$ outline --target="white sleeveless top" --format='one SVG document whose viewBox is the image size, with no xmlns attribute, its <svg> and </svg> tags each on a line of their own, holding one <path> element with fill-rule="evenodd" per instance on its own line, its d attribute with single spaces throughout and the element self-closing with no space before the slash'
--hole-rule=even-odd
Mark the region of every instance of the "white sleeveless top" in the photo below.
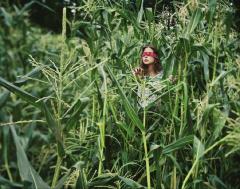
<svg viewBox="0 0 240 189">
<path fill-rule="evenodd" d="M 138 85 L 138 89 L 137 93 L 138 97 L 138 101 L 139 105 L 143 108 L 148 106 L 150 104 L 156 100 L 158 95 L 156 93 L 160 91 L 161 91 L 162 87 L 163 89 L 164 87 L 161 82 L 161 80 L 163 76 L 163 71 L 160 72 L 160 73 L 153 77 L 149 76 L 145 76 L 144 79 L 143 83 L 140 85 Z"/>
</svg>

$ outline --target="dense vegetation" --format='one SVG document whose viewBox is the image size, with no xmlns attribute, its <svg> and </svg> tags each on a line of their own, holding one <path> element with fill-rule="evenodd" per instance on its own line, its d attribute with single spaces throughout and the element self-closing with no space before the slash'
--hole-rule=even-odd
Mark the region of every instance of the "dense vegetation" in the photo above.
<svg viewBox="0 0 240 189">
<path fill-rule="evenodd" d="M 60 34 L 47 31 L 48 26 L 40 27 L 38 22 L 29 15 L 34 14 L 36 3 L 52 15 L 53 9 L 40 1 L 33 1 L 23 4 L 17 2 L 14 6 L 7 1 L 0 6 L 0 75 L 0 171 L 0 188 L 47 188 L 115 188 L 200 189 L 205 188 L 214 189 L 240 189 L 240 165 L 238 161 L 240 157 L 240 53 L 239 36 L 235 17 L 237 10 L 229 1 L 204 0 L 174 1 L 169 2 L 161 1 L 148 5 L 141 1 L 102 1 L 86 0 L 78 2 L 69 1 L 61 11 L 62 23 Z M 136 92 L 138 86 L 145 86 L 144 80 L 140 80 L 132 75 L 132 69 L 139 65 L 140 48 L 149 42 L 158 48 L 164 72 L 164 77 L 157 91 L 160 99 L 146 108 L 141 108 L 138 104 Z M 176 83 L 169 82 L 168 75 L 174 75 L 177 79 Z"/>
</svg>

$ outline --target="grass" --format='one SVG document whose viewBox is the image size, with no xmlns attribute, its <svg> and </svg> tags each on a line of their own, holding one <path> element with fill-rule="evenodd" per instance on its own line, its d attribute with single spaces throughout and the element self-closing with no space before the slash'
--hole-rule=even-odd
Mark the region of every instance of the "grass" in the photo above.
<svg viewBox="0 0 240 189">
<path fill-rule="evenodd" d="M 101 1 L 86 1 L 82 4 L 77 5 L 75 18 L 71 20 L 67 17 L 69 9 L 63 8 L 62 35 L 52 34 L 43 34 L 28 22 L 27 15 L 21 18 L 26 31 L 30 28 L 34 31 L 30 37 L 18 33 L 23 28 L 7 24 L 6 16 L 0 33 L 6 48 L 1 48 L 2 60 L 7 72 L 1 71 L 0 85 L 9 90 L 11 94 L 2 88 L 0 98 L 0 112 L 2 116 L 0 125 L 1 147 L 1 154 L 0 184 L 7 188 L 16 187 L 38 188 L 42 186 L 49 188 L 148 188 L 194 189 L 203 188 L 235 188 L 240 184 L 236 174 L 240 167 L 233 162 L 239 157 L 239 117 L 239 86 L 240 60 L 237 34 L 229 25 L 228 15 L 232 8 L 227 2 L 210 0 L 212 1 L 191 1 L 174 4 L 175 13 L 168 12 L 158 17 L 159 22 L 154 22 L 156 14 L 153 9 L 143 10 L 143 1 L 138 1 L 138 11 L 129 10 L 126 4 L 121 3 L 111 4 Z M 161 88 L 155 90 L 159 97 L 156 103 L 145 109 L 139 107 L 136 93 L 138 85 L 144 85 L 144 82 L 138 81 L 131 73 L 132 69 L 138 65 L 140 48 L 147 41 L 158 47 L 164 71 L 164 79 L 160 82 Z M 26 41 L 21 44 L 27 46 L 26 50 L 8 47 L 9 40 L 16 47 L 15 41 L 18 37 Z M 21 55 L 27 63 L 25 71 L 13 71 L 21 60 Z M 164 24 L 170 13 L 176 24 L 170 27 Z M 15 16 L 14 10 L 1 8 L 1 14 Z M 169 82 L 167 77 L 172 74 L 178 78 L 176 83 Z M 16 56 L 16 61 L 12 61 L 6 49 Z M 46 36 L 39 43 L 31 39 Z M 15 35 L 6 36 L 11 29 Z"/>
</svg>

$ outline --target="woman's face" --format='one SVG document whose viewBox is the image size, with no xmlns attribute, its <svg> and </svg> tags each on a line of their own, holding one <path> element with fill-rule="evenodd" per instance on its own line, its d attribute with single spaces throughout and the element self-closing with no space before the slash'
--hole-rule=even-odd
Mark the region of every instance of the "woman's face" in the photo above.
<svg viewBox="0 0 240 189">
<path fill-rule="evenodd" d="M 155 59 L 154 56 L 156 56 L 156 55 L 153 50 L 154 49 L 149 48 L 151 47 L 146 47 L 148 48 L 145 48 L 142 54 L 142 62 L 145 64 L 150 64 L 155 63 Z"/>
</svg>

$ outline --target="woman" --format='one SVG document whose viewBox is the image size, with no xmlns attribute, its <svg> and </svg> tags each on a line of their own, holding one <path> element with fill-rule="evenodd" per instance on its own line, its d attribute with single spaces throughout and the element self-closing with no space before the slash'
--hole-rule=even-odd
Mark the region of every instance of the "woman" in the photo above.
<svg viewBox="0 0 240 189">
<path fill-rule="evenodd" d="M 156 48 L 150 45 L 148 45 L 143 47 L 141 54 L 141 62 L 140 67 L 134 69 L 134 72 L 135 76 L 142 78 L 142 80 L 141 85 L 138 85 L 138 90 L 137 92 L 139 99 L 138 101 L 141 107 L 144 108 L 156 101 L 158 97 L 156 93 L 160 91 L 166 86 L 161 80 L 162 80 L 163 74 L 163 70 L 159 60 L 159 56 L 157 51 Z M 173 81 L 173 77 L 171 76 L 170 75 L 169 79 L 172 83 Z"/>
<path fill-rule="evenodd" d="M 158 75 L 158 74 L 162 74 L 162 67 L 159 61 L 159 58 L 157 50 L 153 46 L 149 45 L 144 47 L 143 48 L 141 54 L 141 62 L 140 67 L 135 69 L 134 72 L 135 75 L 138 76 L 147 76 L 154 77 Z"/>
</svg>

